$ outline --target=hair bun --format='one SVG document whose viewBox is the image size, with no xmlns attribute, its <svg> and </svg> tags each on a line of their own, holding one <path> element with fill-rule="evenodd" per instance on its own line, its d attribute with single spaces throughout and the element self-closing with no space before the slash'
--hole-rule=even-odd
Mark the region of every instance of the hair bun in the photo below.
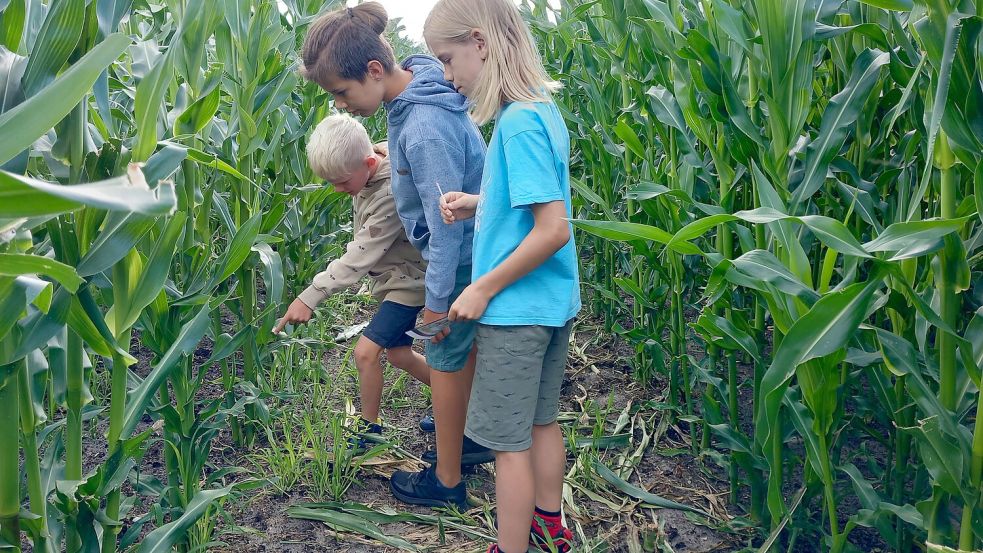
<svg viewBox="0 0 983 553">
<path fill-rule="evenodd" d="M 352 17 L 357 19 L 366 25 L 376 33 L 380 35 L 385 32 L 388 22 L 388 15 L 382 4 L 374 2 L 366 2 L 349 9 L 351 10 Z"/>
</svg>

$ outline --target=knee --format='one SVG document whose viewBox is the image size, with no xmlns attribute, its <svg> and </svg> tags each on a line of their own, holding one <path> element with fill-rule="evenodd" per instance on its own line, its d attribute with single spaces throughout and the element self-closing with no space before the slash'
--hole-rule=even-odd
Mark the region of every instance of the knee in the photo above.
<svg viewBox="0 0 983 553">
<path fill-rule="evenodd" d="M 377 370 L 380 350 L 372 345 L 366 345 L 360 342 L 356 347 L 353 354 L 356 366 L 360 373 L 369 370 Z"/>
</svg>

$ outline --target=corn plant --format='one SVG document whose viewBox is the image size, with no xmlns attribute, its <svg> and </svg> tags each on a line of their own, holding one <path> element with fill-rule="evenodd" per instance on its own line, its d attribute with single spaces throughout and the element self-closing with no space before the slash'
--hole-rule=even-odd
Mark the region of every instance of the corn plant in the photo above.
<svg viewBox="0 0 983 553">
<path fill-rule="evenodd" d="M 969 2 L 804 2 L 696 0 L 666 3 L 624 1 L 562 4 L 552 20 L 545 2 L 530 3 L 528 15 L 536 24 L 543 54 L 561 80 L 589 84 L 562 93 L 569 125 L 581 132 L 583 152 L 605 152 L 577 165 L 588 188 L 575 187 L 586 207 L 575 224 L 597 237 L 626 243 L 649 267 L 682 264 L 691 271 L 703 264 L 703 290 L 671 284 L 685 297 L 650 296 L 661 279 L 627 290 L 636 302 L 672 328 L 687 324 L 704 342 L 709 355 L 695 363 L 683 389 L 702 384 L 700 413 L 683 419 L 702 425 L 701 445 L 728 450 L 733 502 L 739 486 L 749 486 L 748 515 L 774 532 L 767 543 L 774 545 L 791 518 L 790 550 L 803 532 L 821 532 L 830 551 L 846 550 L 851 529 L 873 525 L 892 548 L 909 550 L 913 539 L 971 549 L 979 545 L 979 498 L 972 445 L 978 441 L 979 367 L 975 318 L 965 323 L 979 302 L 969 296 L 977 254 L 980 145 L 977 106 L 982 94 L 978 66 L 980 7 Z M 890 451 L 885 468 L 866 473 L 853 464 L 854 442 L 875 439 L 880 423 L 891 429 L 883 443 Z M 809 520 L 783 492 L 791 481 L 822 505 L 818 520 Z M 860 497 L 861 511 L 843 515 L 843 496 Z M 597 164 L 617 166 L 624 182 L 611 182 Z M 702 311 L 694 322 L 676 312 L 686 304 Z M 747 386 L 752 407 L 742 414 L 737 397 Z M 601 59 L 612 60 L 611 71 L 590 79 Z M 622 278 L 639 282 L 637 268 L 621 265 Z M 661 340 L 662 335 L 626 335 L 639 343 Z M 878 390 L 876 402 L 861 397 L 867 388 Z M 803 445 L 801 456 L 793 455 L 792 435 Z M 670 389 L 679 377 L 669 371 Z"/>
</svg>

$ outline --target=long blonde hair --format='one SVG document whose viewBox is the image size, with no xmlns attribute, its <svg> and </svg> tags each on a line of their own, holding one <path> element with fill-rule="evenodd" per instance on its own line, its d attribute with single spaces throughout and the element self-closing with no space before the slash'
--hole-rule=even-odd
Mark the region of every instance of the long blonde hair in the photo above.
<svg viewBox="0 0 983 553">
<path fill-rule="evenodd" d="M 520 101 L 545 101 L 550 99 L 550 94 L 562 85 L 549 77 L 543 66 L 530 32 L 512 0 L 440 0 L 429 14 L 424 26 L 424 37 L 432 51 L 437 43 L 460 43 L 470 40 L 475 29 L 483 32 L 487 48 L 487 57 L 470 94 L 472 118 L 480 125 L 493 119 L 503 104 Z"/>
</svg>

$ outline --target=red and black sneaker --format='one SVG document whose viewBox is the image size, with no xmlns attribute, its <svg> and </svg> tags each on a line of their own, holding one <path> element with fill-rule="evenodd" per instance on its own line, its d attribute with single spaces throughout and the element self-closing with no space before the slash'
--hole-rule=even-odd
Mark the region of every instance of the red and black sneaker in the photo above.
<svg viewBox="0 0 983 553">
<path fill-rule="evenodd" d="M 500 548 L 499 550 L 498 544 L 491 544 L 488 549 L 486 553 L 500 553 Z"/>
<path fill-rule="evenodd" d="M 543 552 L 569 553 L 572 549 L 573 537 L 572 531 L 563 525 L 560 513 L 554 513 L 543 511 L 537 507 L 531 527 L 530 544 Z"/>
</svg>

